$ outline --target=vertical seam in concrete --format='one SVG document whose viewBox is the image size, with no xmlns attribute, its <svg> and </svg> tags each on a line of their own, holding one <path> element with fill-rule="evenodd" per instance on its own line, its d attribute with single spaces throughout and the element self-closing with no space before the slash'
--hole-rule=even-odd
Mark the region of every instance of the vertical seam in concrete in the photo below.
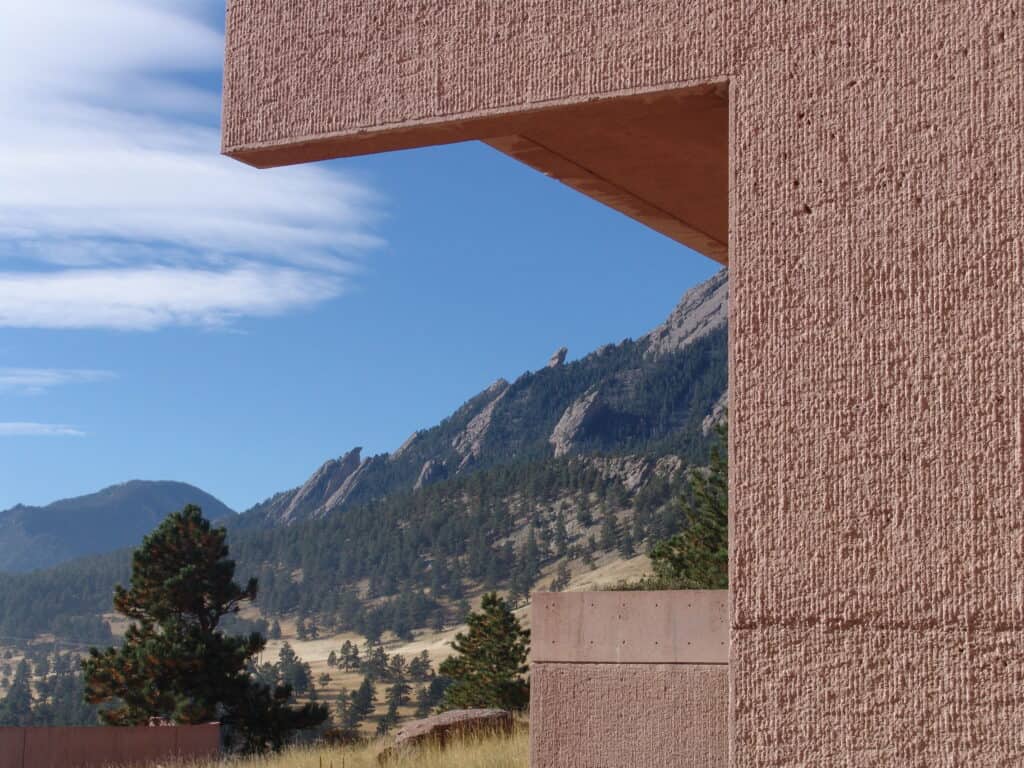
<svg viewBox="0 0 1024 768">
<path fill-rule="evenodd" d="M 734 160 L 737 102 L 736 78 L 731 76 L 727 82 L 728 102 L 727 200 L 728 212 L 727 252 L 729 256 L 730 283 L 727 301 L 727 401 L 726 406 L 729 453 L 735 453 L 735 418 L 731 406 L 735 393 L 734 379 L 735 363 L 735 320 L 737 313 L 735 269 L 743 267 L 735 260 L 735 226 L 738 207 L 735 203 L 736 188 L 735 179 L 736 170 Z M 734 750 L 735 705 L 733 624 L 735 615 L 734 594 L 735 572 L 735 532 L 734 516 L 736 480 L 738 462 L 734 458 L 728 462 L 727 479 L 729 490 L 727 508 L 728 562 L 727 566 L 729 582 L 727 601 L 729 630 L 728 634 L 729 642 L 727 684 L 727 702 L 728 766 L 734 766 Z"/>
</svg>

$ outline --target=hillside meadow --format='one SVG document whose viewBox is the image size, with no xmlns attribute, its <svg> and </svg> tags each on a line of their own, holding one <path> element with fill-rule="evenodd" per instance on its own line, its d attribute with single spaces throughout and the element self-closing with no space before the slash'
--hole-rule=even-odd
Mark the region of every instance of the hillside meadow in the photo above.
<svg viewBox="0 0 1024 768">
<path fill-rule="evenodd" d="M 529 768 L 529 738 L 527 726 L 523 725 L 511 736 L 491 736 L 476 738 L 471 737 L 451 743 L 447 747 L 426 746 L 413 750 L 386 763 L 391 768 Z M 208 762 L 190 762 L 162 764 L 162 768 L 379 768 L 378 755 L 389 742 L 377 740 L 366 744 L 346 747 L 310 747 L 293 749 L 278 754 L 255 758 L 226 759 Z"/>
</svg>

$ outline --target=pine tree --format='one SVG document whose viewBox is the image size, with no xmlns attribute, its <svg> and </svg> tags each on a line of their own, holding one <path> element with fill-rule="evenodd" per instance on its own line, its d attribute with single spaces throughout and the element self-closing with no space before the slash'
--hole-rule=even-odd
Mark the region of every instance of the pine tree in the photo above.
<svg viewBox="0 0 1024 768">
<path fill-rule="evenodd" d="M 243 587 L 234 582 L 235 563 L 228 558 L 225 529 L 212 527 L 197 507 L 190 505 L 168 516 L 133 555 L 130 588 L 116 587 L 114 608 L 131 622 L 121 648 L 93 649 L 83 663 L 87 700 L 93 704 L 111 704 L 101 710 L 101 717 L 109 725 L 141 724 L 152 718 L 169 719 L 179 723 L 198 723 L 221 719 L 246 749 L 258 751 L 277 746 L 295 729 L 316 726 L 326 718 L 326 709 L 309 706 L 294 710 L 285 706 L 292 692 L 283 686 L 272 690 L 249 676 L 252 659 L 265 648 L 265 639 L 256 632 L 244 637 L 228 636 L 219 626 L 223 618 L 237 614 L 240 604 L 255 598 L 258 586 L 254 578 Z"/>
<path fill-rule="evenodd" d="M 569 584 L 571 579 L 571 575 L 569 570 L 567 561 L 563 560 L 560 563 L 555 577 L 550 586 L 551 591 L 556 592 L 563 591 Z"/>
<path fill-rule="evenodd" d="M 458 633 L 452 644 L 455 654 L 444 661 L 439 668 L 440 675 L 452 678 L 453 682 L 445 692 L 441 708 L 448 709 L 493 707 L 519 711 L 527 706 L 529 699 L 529 683 L 523 676 L 528 672 L 526 661 L 529 650 L 529 630 L 523 629 L 507 603 L 495 593 L 488 593 L 483 596 L 480 612 L 471 612 L 467 619 L 468 633 Z"/>
<path fill-rule="evenodd" d="M 349 711 L 349 719 L 346 724 L 351 727 L 355 727 L 369 716 L 374 711 L 375 703 L 375 693 L 373 683 L 369 676 L 364 676 L 363 680 L 360 686 L 352 695 L 352 701 Z"/>
<path fill-rule="evenodd" d="M 723 421 L 716 429 L 718 443 L 711 448 L 709 473 L 691 472 L 690 479 L 693 503 L 686 503 L 687 526 L 684 530 L 653 547 L 651 557 L 656 577 L 664 587 L 684 589 L 728 589 L 728 497 L 727 426 Z"/>
<path fill-rule="evenodd" d="M 17 667 L 12 681 L 3 700 L 0 700 L 0 725 L 9 726 L 28 726 L 33 724 L 33 696 L 31 688 L 31 670 L 27 660 L 22 659 Z"/>
<path fill-rule="evenodd" d="M 609 552 L 615 550 L 618 546 L 619 535 L 618 522 L 614 513 L 609 512 L 604 515 L 602 523 L 600 545 L 602 550 Z"/>
</svg>

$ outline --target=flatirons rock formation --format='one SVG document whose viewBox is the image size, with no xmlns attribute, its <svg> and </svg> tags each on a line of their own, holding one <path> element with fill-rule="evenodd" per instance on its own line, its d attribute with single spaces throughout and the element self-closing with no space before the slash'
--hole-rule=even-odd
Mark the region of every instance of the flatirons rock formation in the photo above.
<svg viewBox="0 0 1024 768">
<path fill-rule="evenodd" d="M 557 350 L 542 370 L 525 373 L 513 382 L 498 379 L 433 428 L 417 430 L 393 453 L 363 459 L 358 448 L 326 463 L 301 486 L 268 499 L 240 517 L 241 527 L 289 524 L 343 510 L 346 506 L 399 491 L 409 492 L 454 477 L 498 464 L 583 453 L 637 451 L 673 441 L 682 446 L 706 439 L 705 424 L 720 419 L 726 396 L 726 333 L 728 286 L 728 270 L 722 270 L 707 281 L 687 291 L 666 320 L 642 338 L 604 346 L 582 358 L 567 364 L 567 348 Z"/>
</svg>

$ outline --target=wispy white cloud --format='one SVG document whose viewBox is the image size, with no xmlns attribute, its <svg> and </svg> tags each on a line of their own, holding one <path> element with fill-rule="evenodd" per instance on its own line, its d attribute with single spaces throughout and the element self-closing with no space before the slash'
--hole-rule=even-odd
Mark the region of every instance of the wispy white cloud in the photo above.
<svg viewBox="0 0 1024 768">
<path fill-rule="evenodd" d="M 0 392 L 13 392 L 25 394 L 40 394 L 51 388 L 68 384 L 97 382 L 115 378 L 113 371 L 89 369 L 33 368 L 0 368 Z"/>
<path fill-rule="evenodd" d="M 219 156 L 217 80 L 223 54 L 221 35 L 199 17 L 200 3 L 157 0 L 54 0 L 48 3 L 5 3 L 0 33 L 0 131 L 5 145 L 0 157 L 0 325 L 25 327 L 151 329 L 170 324 L 215 324 L 246 315 L 282 312 L 335 297 L 343 291 L 361 254 L 381 243 L 373 230 L 377 198 L 365 184 L 319 166 L 260 172 Z"/>
<path fill-rule="evenodd" d="M 343 290 L 344 280 L 336 274 L 288 268 L 251 265 L 223 271 L 181 268 L 154 267 L 142 269 L 76 269 L 47 274 L 0 273 L 0 325 L 16 325 L 47 328 L 82 328 L 95 327 L 148 330 L 176 323 L 199 323 L 210 326 L 222 324 L 241 315 L 273 315 L 304 304 L 333 297 Z"/>
<path fill-rule="evenodd" d="M 0 438 L 5 437 L 57 437 L 64 436 L 81 437 L 85 435 L 83 431 L 67 425 L 51 424 L 32 422 L 0 422 Z"/>
</svg>

